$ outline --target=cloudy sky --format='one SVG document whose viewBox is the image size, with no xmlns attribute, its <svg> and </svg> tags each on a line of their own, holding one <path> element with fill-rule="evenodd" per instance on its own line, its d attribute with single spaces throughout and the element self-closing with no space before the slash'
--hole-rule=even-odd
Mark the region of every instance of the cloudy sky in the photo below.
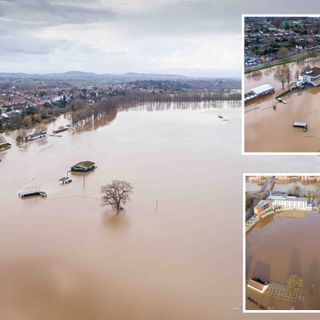
<svg viewBox="0 0 320 320">
<path fill-rule="evenodd" d="M 241 68 L 241 13 L 320 13 L 320 5 L 317 0 L 309 0 L 307 5 L 299 0 L 270 0 L 266 1 L 252 0 L 97 0 L 0 0 L 0 72 L 26 72 L 39 73 L 60 72 L 73 70 L 90 71 L 101 73 L 148 72 L 157 73 L 176 73 L 194 76 L 239 76 Z"/>
</svg>

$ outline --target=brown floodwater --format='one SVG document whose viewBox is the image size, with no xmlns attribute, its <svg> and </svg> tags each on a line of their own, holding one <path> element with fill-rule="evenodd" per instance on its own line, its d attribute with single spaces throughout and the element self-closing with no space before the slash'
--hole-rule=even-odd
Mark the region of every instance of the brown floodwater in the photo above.
<svg viewBox="0 0 320 320">
<path fill-rule="evenodd" d="M 311 88 L 284 97 L 288 104 L 278 103 L 275 111 L 272 107 L 276 96 L 283 92 L 281 83 L 273 78 L 274 73 L 277 67 L 273 67 L 265 70 L 259 71 L 257 75 L 249 74 L 245 76 L 245 91 L 257 86 L 268 83 L 275 87 L 275 93 L 253 102 L 245 108 L 245 151 L 250 152 L 320 152 L 320 109 L 319 100 L 320 88 Z M 319 66 L 320 64 L 317 60 L 302 64 L 291 63 L 288 65 L 294 77 L 296 70 L 300 72 L 308 63 L 312 66 Z M 308 123 L 309 130 L 305 133 L 302 129 L 292 127 L 292 121 L 302 121 Z"/>
<path fill-rule="evenodd" d="M 138 319 L 191 319 L 259 319 L 251 315 L 242 315 L 242 173 L 267 171 L 314 172 L 319 168 L 320 157 L 301 157 L 297 159 L 283 156 L 274 158 L 241 156 L 241 108 L 234 108 L 240 104 L 227 102 L 208 105 L 199 104 L 186 106 L 168 105 L 140 107 L 87 122 L 76 130 L 64 132 L 60 136 L 16 147 L 14 140 L 17 133 L 8 133 L 6 139 L 14 144 L 12 149 L 0 154 L 0 213 L 1 217 L 0 232 L 0 319 L 20 320 L 65 319 Z M 131 200 L 120 215 L 108 208 L 100 206 L 100 186 L 113 179 L 124 179 L 132 183 L 134 190 Z M 86 176 L 72 175 L 73 181 L 70 185 L 60 186 L 57 179 L 66 174 L 72 165 L 81 160 L 93 160 L 99 168 Z M 48 199 L 18 199 L 17 191 L 32 186 L 38 186 L 48 193 Z M 69 120 L 62 118 L 49 125 L 48 132 Z M 275 315 L 273 319 L 287 319 Z M 293 319 L 304 319 L 298 316 Z"/>
<path fill-rule="evenodd" d="M 247 294 L 261 305 L 265 307 L 276 309 L 285 309 L 289 310 L 293 307 L 297 309 L 320 310 L 320 253 L 318 249 L 320 245 L 320 238 L 319 234 L 320 222 L 320 215 L 318 211 L 306 212 L 308 211 L 294 211 L 280 213 L 265 219 L 260 223 L 247 235 L 246 274 L 248 278 L 254 277 L 258 277 L 265 280 L 282 284 L 286 284 L 289 276 L 293 274 L 300 276 L 303 282 L 304 303 L 293 303 L 269 297 L 256 293 L 251 290 L 247 290 Z M 247 302 L 247 309 L 257 309 L 254 304 Z"/>
</svg>

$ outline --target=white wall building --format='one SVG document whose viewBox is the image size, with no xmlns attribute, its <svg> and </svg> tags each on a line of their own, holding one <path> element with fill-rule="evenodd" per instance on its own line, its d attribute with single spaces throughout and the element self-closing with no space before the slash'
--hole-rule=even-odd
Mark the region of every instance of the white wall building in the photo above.
<svg viewBox="0 0 320 320">
<path fill-rule="evenodd" d="M 278 207 L 280 207 L 284 209 L 301 210 L 305 210 L 310 209 L 310 206 L 308 206 L 308 199 L 304 197 L 287 196 L 277 195 L 271 195 L 267 198 L 272 202 L 273 208 Z"/>
<path fill-rule="evenodd" d="M 310 84 L 314 86 L 319 86 L 320 84 L 320 68 L 316 67 L 306 71 L 300 75 L 298 80 L 303 84 Z"/>
</svg>

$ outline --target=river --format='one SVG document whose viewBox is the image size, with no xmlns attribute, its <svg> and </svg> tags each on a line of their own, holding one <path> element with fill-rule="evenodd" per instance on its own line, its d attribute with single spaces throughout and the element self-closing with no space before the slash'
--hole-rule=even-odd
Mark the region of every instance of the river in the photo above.
<svg viewBox="0 0 320 320">
<path fill-rule="evenodd" d="M 237 103 L 222 102 L 214 104 L 171 105 L 145 106 L 121 112 L 95 122 L 91 121 L 78 130 L 64 132 L 61 137 L 52 137 L 20 147 L 16 146 L 14 140 L 16 133 L 6 134 L 7 140 L 13 143 L 13 148 L 1 154 L 0 171 L 0 199 L 1 209 L 0 240 L 1 246 L 0 257 L 0 319 L 60 319 L 110 319 L 114 320 L 169 319 L 189 320 L 234 319 L 259 319 L 259 316 L 242 315 L 242 176 L 243 172 L 315 172 L 319 169 L 320 158 L 316 156 L 293 158 L 287 156 L 275 157 L 241 156 L 241 109 Z M 123 179 L 132 183 L 134 190 L 131 200 L 120 215 L 100 204 L 100 187 L 113 179 Z M 71 185 L 59 186 L 58 179 L 67 173 L 72 165 L 81 160 L 93 160 L 99 167 L 85 178 L 74 175 Z M 39 186 L 49 194 L 47 199 L 20 200 L 17 191 L 30 186 Z M 68 121 L 62 117 L 48 126 L 48 132 Z M 289 319 L 289 317 L 275 315 L 272 319 Z M 305 319 L 302 315 L 293 319 Z"/>
</svg>

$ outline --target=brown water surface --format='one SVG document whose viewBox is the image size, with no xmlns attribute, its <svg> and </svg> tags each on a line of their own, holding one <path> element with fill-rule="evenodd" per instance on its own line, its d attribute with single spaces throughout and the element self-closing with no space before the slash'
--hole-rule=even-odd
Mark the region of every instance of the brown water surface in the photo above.
<svg viewBox="0 0 320 320">
<path fill-rule="evenodd" d="M 296 309 L 320 310 L 320 253 L 318 249 L 320 245 L 320 237 L 318 231 L 320 227 L 320 215 L 318 212 L 292 211 L 277 214 L 264 220 L 253 229 L 247 236 L 247 278 L 258 277 L 265 280 L 282 284 L 286 284 L 289 276 L 293 274 L 300 276 L 303 281 L 304 303 L 291 303 L 276 299 L 263 296 L 250 290 L 249 295 L 266 307 L 270 307 L 276 309 L 286 309 L 290 310 L 293 306 Z M 246 308 L 257 308 L 253 305 L 248 303 Z"/>
<path fill-rule="evenodd" d="M 240 152 L 241 109 L 235 104 L 222 103 L 210 106 L 199 104 L 179 109 L 176 105 L 159 107 L 148 106 L 121 112 L 99 125 L 87 123 L 79 130 L 62 133 L 62 137 L 52 137 L 20 147 L 16 146 L 14 140 L 16 133 L 7 134 L 7 139 L 14 144 L 12 149 L 1 154 L 0 171 L 0 244 L 0 319 L 10 320 L 65 319 L 134 319 L 191 319 L 258 319 L 258 317 L 242 315 L 242 173 L 284 170 L 301 172 L 318 170 L 320 162 L 319 157 L 301 157 L 297 159 L 286 157 L 269 158 L 243 157 Z M 124 179 L 132 183 L 134 190 L 132 200 L 121 214 L 100 206 L 100 186 L 113 179 Z M 60 186 L 57 179 L 66 174 L 72 165 L 81 160 L 94 160 L 99 168 L 86 176 L 72 175 L 73 181 L 70 185 Z M 17 195 L 18 190 L 35 185 L 48 193 L 48 199 L 20 200 Z M 62 118 L 48 127 L 49 131 L 68 121 Z M 286 319 L 281 316 L 273 319 Z"/>
<path fill-rule="evenodd" d="M 245 90 L 247 91 L 252 88 L 266 83 L 270 84 L 276 89 L 275 93 L 250 103 L 245 109 L 245 150 L 249 152 L 320 152 L 320 97 L 320 87 L 311 88 L 284 97 L 288 104 L 278 103 L 275 111 L 272 106 L 275 101 L 275 97 L 284 91 L 280 82 L 274 79 L 274 74 L 277 67 L 273 67 L 265 70 L 259 71 L 258 75 L 249 74 L 245 76 Z M 311 66 L 319 66 L 319 62 L 313 61 L 302 64 L 290 63 L 288 65 L 294 77 L 297 70 L 300 72 L 309 64 Z M 293 121 L 300 121 L 307 122 L 309 129 L 306 133 L 301 129 L 292 127 Z M 292 82 L 296 81 L 295 77 Z"/>
</svg>

